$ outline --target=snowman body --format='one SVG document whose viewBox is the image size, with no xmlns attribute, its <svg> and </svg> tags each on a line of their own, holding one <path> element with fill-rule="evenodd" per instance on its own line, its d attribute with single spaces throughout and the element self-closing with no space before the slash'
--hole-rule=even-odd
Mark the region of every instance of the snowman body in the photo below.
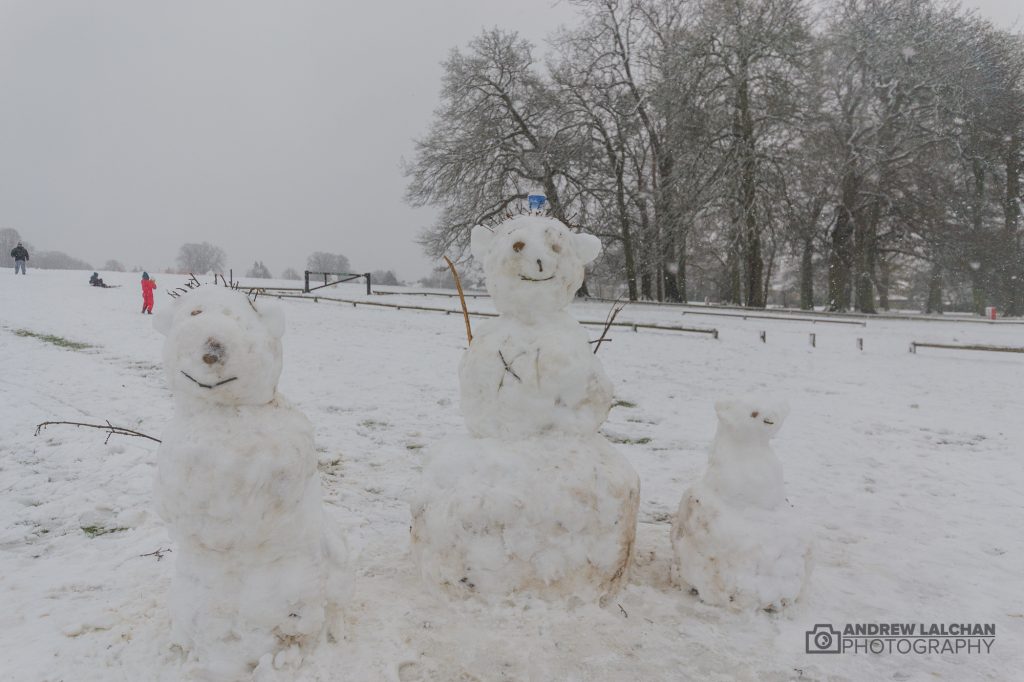
<svg viewBox="0 0 1024 682">
<path fill-rule="evenodd" d="M 635 536 L 640 483 L 631 465 L 597 432 L 611 407 L 612 387 L 580 326 L 565 310 L 582 281 L 583 265 L 596 257 L 601 244 L 593 237 L 572 233 L 555 220 L 534 216 L 520 216 L 500 225 L 494 233 L 477 227 L 473 234 L 474 256 L 484 264 L 488 288 L 502 317 L 481 324 L 460 364 L 461 406 L 470 435 L 451 437 L 428 452 L 421 482 L 412 498 L 412 549 L 425 584 L 452 596 L 498 598 L 526 595 L 550 599 L 600 601 L 617 591 L 627 577 Z"/>
<path fill-rule="evenodd" d="M 469 431 L 475 436 L 513 439 L 552 432 L 588 435 L 594 434 L 606 419 L 612 400 L 612 385 L 591 350 L 586 332 L 565 312 L 548 316 L 538 324 L 507 317 L 487 321 L 480 326 L 459 367 L 462 411 Z"/>
</svg>

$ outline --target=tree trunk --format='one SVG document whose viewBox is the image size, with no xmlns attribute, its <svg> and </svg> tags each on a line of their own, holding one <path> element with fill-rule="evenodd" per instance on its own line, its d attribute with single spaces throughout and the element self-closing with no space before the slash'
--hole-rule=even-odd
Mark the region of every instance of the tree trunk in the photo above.
<svg viewBox="0 0 1024 682">
<path fill-rule="evenodd" d="M 1024 315 L 1024 251 L 1022 247 L 1019 225 L 1021 214 L 1021 189 L 1020 185 L 1022 146 L 1023 141 L 1021 134 L 1012 134 L 1009 141 L 1005 165 L 1005 190 L 1003 199 L 1004 221 L 1003 247 L 1005 264 L 1002 269 L 1003 289 L 1003 305 L 1007 315 Z"/>
<path fill-rule="evenodd" d="M 623 249 L 625 264 L 629 301 L 637 301 L 637 277 L 635 260 L 631 232 L 628 224 L 623 225 L 622 235 L 623 237 Z"/>
<path fill-rule="evenodd" d="M 616 201 L 623 245 L 623 252 L 625 263 L 629 300 L 637 301 L 637 276 L 633 242 L 629 216 L 626 206 L 623 172 L 621 157 L 615 159 L 616 173 Z"/>
<path fill-rule="evenodd" d="M 850 301 L 849 282 L 852 236 L 849 213 L 841 207 L 839 216 L 833 229 L 828 266 L 828 310 L 833 311 L 848 311 Z"/>
<path fill-rule="evenodd" d="M 688 301 L 688 285 L 686 272 L 687 264 L 687 231 L 681 231 L 677 244 L 677 270 L 676 275 L 677 289 L 679 300 L 684 303 Z"/>
<path fill-rule="evenodd" d="M 773 248 L 769 258 L 764 262 L 764 273 L 762 283 L 762 287 L 763 305 L 760 307 L 766 307 L 769 301 L 771 289 L 770 285 L 775 261 L 775 257 L 774 248 Z"/>
<path fill-rule="evenodd" d="M 734 133 L 737 138 L 740 162 L 740 177 L 739 196 L 744 234 L 745 295 L 747 307 L 765 307 L 765 300 L 762 281 L 764 266 L 761 250 L 760 230 L 757 221 L 756 209 L 757 188 L 754 126 L 749 101 L 749 85 L 746 74 L 746 61 L 741 61 L 737 96 Z"/>
<path fill-rule="evenodd" d="M 832 311 L 846 311 L 850 309 L 851 295 L 851 284 L 850 277 L 853 260 L 853 237 L 855 218 L 853 212 L 859 192 L 859 181 L 850 170 L 843 178 L 841 200 L 840 205 L 836 208 L 837 214 L 832 234 L 828 266 L 828 308 Z"/>
<path fill-rule="evenodd" d="M 666 239 L 663 248 L 663 259 L 661 267 L 665 300 L 676 302 L 680 301 L 678 290 L 676 284 L 676 258 L 677 260 L 675 232 L 671 230 L 666 230 Z"/>
<path fill-rule="evenodd" d="M 678 288 L 678 284 L 675 273 L 676 269 L 676 263 L 671 263 L 672 268 L 666 267 L 663 268 L 664 278 L 664 284 L 665 300 L 672 302 L 680 302 L 681 300 Z"/>
<path fill-rule="evenodd" d="M 659 295 L 663 294 L 664 300 L 678 302 L 680 298 L 677 286 L 675 267 L 677 260 L 678 212 L 671 182 L 674 166 L 674 158 L 669 148 L 659 143 L 656 149 L 656 173 L 652 179 L 652 185 L 655 190 L 656 212 L 658 227 L 660 260 L 661 266 L 660 271 L 661 283 L 659 287 Z"/>
<path fill-rule="evenodd" d="M 642 237 L 640 246 L 641 260 L 639 265 L 640 277 L 640 295 L 643 300 L 654 300 L 652 288 L 653 282 L 652 270 L 654 245 L 651 225 L 646 201 L 642 199 L 637 202 L 640 219 Z M 641 185 L 638 189 L 642 192 L 645 189 Z"/>
<path fill-rule="evenodd" d="M 866 220 L 857 221 L 855 232 L 856 237 L 854 246 L 855 262 L 855 275 L 854 300 L 856 310 L 866 313 L 875 313 L 873 274 L 875 261 L 877 225 L 879 221 L 881 207 L 877 198 L 873 203 Z"/>
<path fill-rule="evenodd" d="M 973 193 L 971 209 L 971 223 L 972 234 L 969 242 L 970 246 L 967 256 L 972 292 L 972 307 L 975 314 L 984 315 L 986 301 L 990 298 L 988 294 L 984 274 L 989 264 L 985 255 L 983 231 L 984 227 L 983 215 L 985 203 L 985 169 L 980 159 L 975 158 L 972 163 L 973 181 Z M 998 290 L 999 286 L 996 282 L 992 282 Z"/>
<path fill-rule="evenodd" d="M 760 239 L 756 226 L 750 224 L 753 220 L 753 216 L 748 217 L 746 247 L 745 252 L 746 306 L 764 308 L 766 302 L 762 279 L 764 274 L 764 262 L 761 254 Z"/>
<path fill-rule="evenodd" d="M 879 300 L 879 307 L 886 311 L 890 310 L 889 294 L 889 290 L 891 278 L 891 268 L 889 260 L 880 256 L 878 260 L 879 277 L 877 285 Z"/>
<path fill-rule="evenodd" d="M 801 257 L 800 272 L 800 308 L 803 310 L 813 310 L 814 305 L 813 296 L 813 239 L 809 237 L 805 237 L 803 241 Z"/>
<path fill-rule="evenodd" d="M 724 301 L 729 304 L 742 305 L 741 290 L 742 292 L 741 261 L 741 248 L 738 238 L 730 247 L 727 257 L 727 283 Z"/>
<path fill-rule="evenodd" d="M 929 280 L 929 286 L 928 295 L 926 303 L 925 313 L 943 313 L 942 290 L 942 268 L 937 264 L 933 264 Z"/>
<path fill-rule="evenodd" d="M 971 297 L 972 311 L 979 316 L 984 316 L 987 298 L 982 274 L 981 270 L 974 270 L 972 269 L 970 273 L 971 289 Z"/>
</svg>

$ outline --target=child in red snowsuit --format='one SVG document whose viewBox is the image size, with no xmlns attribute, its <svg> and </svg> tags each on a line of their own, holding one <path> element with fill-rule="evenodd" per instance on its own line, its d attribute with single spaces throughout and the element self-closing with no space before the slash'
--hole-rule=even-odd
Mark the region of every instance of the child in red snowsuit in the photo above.
<svg viewBox="0 0 1024 682">
<path fill-rule="evenodd" d="M 156 288 L 156 283 L 155 279 L 150 279 L 149 274 L 143 271 L 141 284 L 143 297 L 143 304 L 142 313 L 152 314 L 152 311 L 154 303 L 154 297 L 153 292 Z"/>
</svg>

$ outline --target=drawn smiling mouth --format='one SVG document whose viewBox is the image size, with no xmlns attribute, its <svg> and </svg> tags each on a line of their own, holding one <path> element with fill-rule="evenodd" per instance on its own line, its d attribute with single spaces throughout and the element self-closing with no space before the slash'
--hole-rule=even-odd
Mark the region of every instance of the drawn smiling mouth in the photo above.
<svg viewBox="0 0 1024 682">
<path fill-rule="evenodd" d="M 232 377 L 219 382 L 215 384 L 205 384 L 200 382 L 182 370 L 181 373 L 193 382 L 199 386 L 208 389 L 212 389 L 220 386 L 235 380 L 239 377 Z"/>
<path fill-rule="evenodd" d="M 764 419 L 763 422 L 764 423 L 768 425 L 773 425 L 776 423 L 772 420 L 768 419 Z"/>
<path fill-rule="evenodd" d="M 554 278 L 555 275 L 552 275 L 546 278 L 532 278 L 521 274 L 520 279 L 525 281 L 538 282 L 548 281 Z"/>
</svg>

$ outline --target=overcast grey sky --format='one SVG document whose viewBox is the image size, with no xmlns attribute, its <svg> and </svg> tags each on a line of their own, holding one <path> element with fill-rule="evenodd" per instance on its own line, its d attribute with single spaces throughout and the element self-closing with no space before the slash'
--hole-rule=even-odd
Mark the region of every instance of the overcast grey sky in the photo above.
<svg viewBox="0 0 1024 682">
<path fill-rule="evenodd" d="M 172 264 L 181 243 L 208 240 L 224 248 L 236 273 L 262 258 L 276 275 L 287 266 L 302 270 L 308 253 L 317 250 L 345 253 L 358 271 L 392 267 L 405 279 L 417 279 L 433 267 L 414 241 L 419 229 L 433 220 L 432 210 L 412 210 L 403 203 L 402 158 L 411 156 L 413 138 L 425 132 L 437 102 L 442 61 L 452 47 L 464 45 L 484 27 L 512 28 L 538 44 L 558 25 L 572 22 L 573 8 L 547 0 L 295 1 L 0 0 L 0 227 L 14 227 L 38 249 L 63 251 L 99 266 L 110 257 L 156 271 Z M 965 3 L 1005 27 L 1021 19 L 1019 0 L 976 0 Z"/>
<path fill-rule="evenodd" d="M 314 249 L 345 253 L 356 269 L 394 268 L 406 279 L 425 275 L 431 267 L 414 240 L 417 232 L 434 217 L 431 210 L 415 211 L 404 205 L 401 159 L 411 155 L 412 139 L 425 131 L 437 102 L 442 61 L 453 46 L 466 43 L 483 28 L 499 24 L 539 40 L 572 11 L 544 0 L 516 2 L 344 2 L 338 1 L 152 2 L 136 0 L 0 1 L 0 227 L 14 227 L 38 249 L 65 251 L 99 266 L 109 258 L 155 270 L 172 264 L 182 242 L 208 240 L 224 248 L 237 273 L 260 257 L 276 274 L 289 265 L 301 270 Z"/>
</svg>

